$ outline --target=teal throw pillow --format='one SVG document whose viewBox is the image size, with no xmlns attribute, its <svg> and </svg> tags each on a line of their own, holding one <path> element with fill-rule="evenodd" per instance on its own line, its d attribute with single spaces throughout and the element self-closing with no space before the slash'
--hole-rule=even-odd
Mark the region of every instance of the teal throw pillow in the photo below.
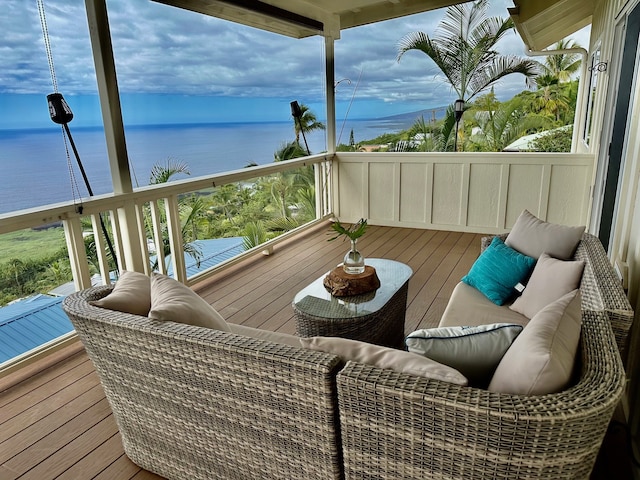
<svg viewBox="0 0 640 480">
<path fill-rule="evenodd" d="M 463 282 L 475 288 L 485 295 L 489 300 L 498 305 L 503 305 L 515 292 L 514 287 L 527 278 L 535 264 L 536 260 L 520 253 L 506 245 L 499 237 L 494 237 L 491 244 L 480 256 L 473 265 L 468 274 L 462 278 Z"/>
</svg>

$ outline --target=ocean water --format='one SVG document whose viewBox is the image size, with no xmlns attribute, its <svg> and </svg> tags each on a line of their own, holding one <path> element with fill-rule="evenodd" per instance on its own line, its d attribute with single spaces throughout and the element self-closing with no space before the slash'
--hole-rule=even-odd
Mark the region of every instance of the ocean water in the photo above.
<svg viewBox="0 0 640 480">
<path fill-rule="evenodd" d="M 148 185 L 150 172 L 154 164 L 165 164 L 168 159 L 187 163 L 192 177 L 239 169 L 252 162 L 261 165 L 273 162 L 275 152 L 285 143 L 295 139 L 291 122 L 272 123 L 233 123 L 145 126 L 125 127 L 125 135 L 134 185 Z M 0 130 L 0 213 L 5 213 L 74 199 L 72 177 L 70 173 L 61 128 L 53 123 L 51 128 L 28 130 Z M 74 128 L 72 122 L 69 127 L 94 194 L 113 192 L 108 162 L 103 128 Z M 409 125 L 382 120 L 353 120 L 338 124 L 336 137 L 342 132 L 340 143 L 348 143 L 352 128 L 356 142 L 374 138 L 384 133 L 397 131 Z M 316 131 L 306 136 L 312 154 L 325 151 L 325 131 Z M 70 145 L 69 152 L 73 174 L 81 196 L 87 196 L 87 191 Z"/>
</svg>

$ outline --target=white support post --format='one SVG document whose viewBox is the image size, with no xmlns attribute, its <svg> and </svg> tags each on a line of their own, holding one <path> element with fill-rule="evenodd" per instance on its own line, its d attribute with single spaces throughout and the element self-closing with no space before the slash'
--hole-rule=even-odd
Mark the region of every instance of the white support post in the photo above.
<svg viewBox="0 0 640 480">
<path fill-rule="evenodd" d="M 169 240 L 173 266 L 173 277 L 182 283 L 187 284 L 186 268 L 184 256 L 184 252 L 182 242 L 182 232 L 180 220 L 177 195 L 173 195 L 165 199 L 165 212 L 167 219 L 167 224 Z"/>
<path fill-rule="evenodd" d="M 137 229 L 140 234 L 140 246 L 143 253 L 143 258 L 149 259 L 149 254 L 147 238 L 147 231 L 145 221 L 144 210 L 144 206 L 136 204 L 136 211 L 138 227 Z M 147 275 L 151 275 L 151 266 L 149 261 L 144 262 L 144 273 Z"/>
<path fill-rule="evenodd" d="M 165 276 L 167 273 L 167 268 L 164 254 L 161 216 L 159 206 L 157 201 L 153 200 L 150 204 L 151 219 L 152 223 L 154 245 L 156 250 L 157 266 L 159 272 Z"/>
<path fill-rule="evenodd" d="M 93 214 L 91 217 L 94 240 L 98 259 L 101 277 L 104 285 L 110 285 L 110 276 L 109 265 L 106 253 L 106 240 L 103 236 L 101 227 L 99 214 Z"/>
<path fill-rule="evenodd" d="M 105 0 L 85 0 L 86 9 L 95 67 L 111 174 L 115 194 L 132 192 L 132 185 L 123 124 L 116 72 Z M 144 272 L 144 260 L 138 239 L 139 235 L 135 209 L 135 205 L 126 205 L 122 208 L 118 209 L 119 229 L 122 242 L 121 247 L 124 258 L 119 258 L 118 263 L 129 270 Z"/>
<path fill-rule="evenodd" d="M 335 58 L 334 45 L 335 39 L 331 36 L 325 36 L 325 65 L 326 87 L 326 108 L 327 124 L 326 128 L 327 136 L 327 152 L 334 153 L 336 146 L 336 124 L 335 101 Z"/>
<path fill-rule="evenodd" d="M 66 242 L 76 291 L 82 290 L 91 287 L 91 281 L 83 236 L 82 226 L 79 218 L 75 217 L 63 221 Z"/>
<path fill-rule="evenodd" d="M 313 167 L 314 171 L 315 191 L 316 215 L 316 219 L 322 218 L 324 209 L 324 202 L 325 184 L 323 180 L 323 173 L 322 164 L 314 164 Z"/>
</svg>

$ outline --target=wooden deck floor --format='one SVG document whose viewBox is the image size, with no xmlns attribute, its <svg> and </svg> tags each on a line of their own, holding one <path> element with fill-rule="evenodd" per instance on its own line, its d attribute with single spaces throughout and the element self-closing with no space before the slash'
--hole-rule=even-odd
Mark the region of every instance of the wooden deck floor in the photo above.
<svg viewBox="0 0 640 480">
<path fill-rule="evenodd" d="M 0 479 L 74 479 L 136 480 L 161 478 L 134 465 L 124 454 L 118 430 L 93 367 L 81 346 L 76 344 L 54 355 L 46 362 L 32 366 L 0 381 Z M 338 264 L 346 251 L 348 245 L 342 241 L 327 242 L 327 226 L 300 235 L 277 247 L 271 256 L 257 256 L 244 261 L 206 281 L 194 286 L 195 290 L 217 309 L 230 322 L 291 333 L 295 332 L 291 302 L 297 291 Z M 401 261 L 412 267 L 414 274 L 409 284 L 405 332 L 436 325 L 454 286 L 468 270 L 479 253 L 480 235 L 382 227 L 372 227 L 359 242 L 359 248 L 367 257 L 383 257 Z M 599 470 L 604 475 L 591 478 L 628 478 L 611 472 L 615 462 L 619 469 L 621 447 L 614 438 L 605 464 L 599 461 Z"/>
</svg>

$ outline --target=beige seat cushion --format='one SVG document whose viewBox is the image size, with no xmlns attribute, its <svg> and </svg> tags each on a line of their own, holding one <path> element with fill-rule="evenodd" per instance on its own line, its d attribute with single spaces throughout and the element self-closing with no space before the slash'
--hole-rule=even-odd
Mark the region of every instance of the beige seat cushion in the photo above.
<svg viewBox="0 0 640 480">
<path fill-rule="evenodd" d="M 154 273 L 151 279 L 151 308 L 148 317 L 155 320 L 170 321 L 220 330 L 230 332 L 230 328 L 224 319 L 214 308 L 187 286 L 165 275 Z"/>
<path fill-rule="evenodd" d="M 468 384 L 467 379 L 457 370 L 417 354 L 354 340 L 335 337 L 312 337 L 308 338 L 300 338 L 300 343 L 303 347 L 340 356 L 343 360 L 357 362 L 412 375 L 439 380 L 464 386 Z"/>
<path fill-rule="evenodd" d="M 300 337 L 297 336 L 279 332 L 274 332 L 237 324 L 227 323 L 232 333 L 258 339 L 280 344 L 289 345 L 297 347 L 301 347 L 300 341 Z"/>
<path fill-rule="evenodd" d="M 147 316 L 151 308 L 150 278 L 144 274 L 132 271 L 123 271 L 110 294 L 99 300 L 91 302 L 92 305 L 112 310 L 143 316 Z"/>
<path fill-rule="evenodd" d="M 439 324 L 440 327 L 459 326 L 477 326 L 498 323 L 502 323 L 515 324 L 524 326 L 529 322 L 528 318 L 521 314 L 503 306 L 499 306 L 490 301 L 480 292 L 474 288 L 462 282 L 460 282 L 455 288 Z"/>
</svg>

